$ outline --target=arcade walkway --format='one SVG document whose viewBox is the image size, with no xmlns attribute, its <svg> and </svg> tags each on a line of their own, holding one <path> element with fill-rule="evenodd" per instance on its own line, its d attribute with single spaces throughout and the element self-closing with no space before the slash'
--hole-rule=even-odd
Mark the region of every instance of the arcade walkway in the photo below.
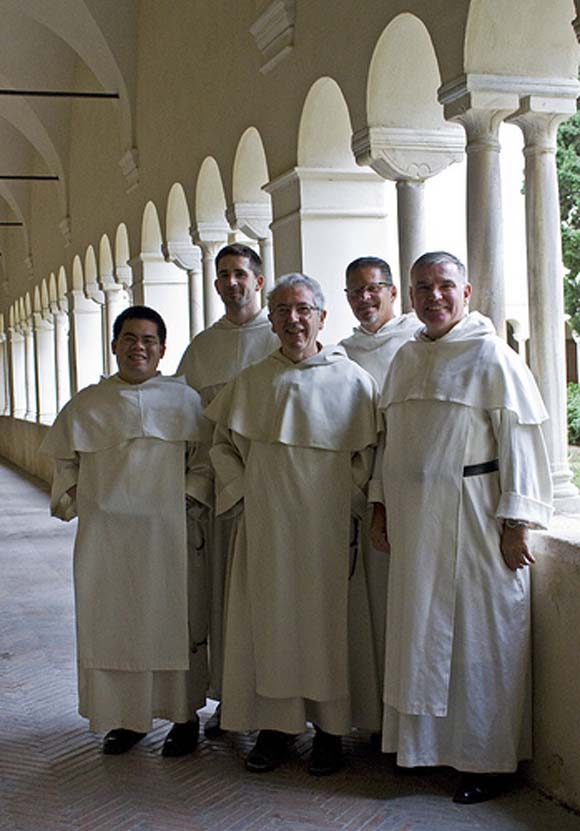
<svg viewBox="0 0 580 831">
<path fill-rule="evenodd" d="M 373 752 L 363 739 L 348 740 L 346 770 L 333 777 L 317 780 L 305 774 L 301 760 L 309 752 L 309 737 L 295 743 L 290 763 L 272 774 L 257 777 L 246 773 L 240 761 L 251 743 L 250 737 L 229 735 L 213 742 L 202 739 L 194 756 L 175 760 L 160 758 L 159 750 L 167 728 L 161 723 L 138 747 L 124 757 L 102 757 L 99 736 L 91 735 L 76 711 L 73 614 L 71 584 L 71 552 L 74 528 L 48 518 L 46 489 L 36 481 L 0 461 L 2 508 L 0 515 L 0 831 L 245 831 L 529 831 L 580 831 L 580 818 L 524 786 L 488 804 L 460 807 L 450 802 L 455 779 L 452 771 L 436 770 L 422 776 L 395 776 L 390 760 Z"/>
</svg>

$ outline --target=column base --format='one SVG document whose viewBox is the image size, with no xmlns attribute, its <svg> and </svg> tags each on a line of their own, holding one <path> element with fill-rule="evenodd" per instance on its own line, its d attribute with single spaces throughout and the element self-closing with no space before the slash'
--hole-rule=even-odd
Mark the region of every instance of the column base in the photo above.
<svg viewBox="0 0 580 831">
<path fill-rule="evenodd" d="M 561 463 L 556 465 L 552 465 L 552 478 L 554 490 L 554 507 L 556 514 L 580 514 L 580 493 L 572 480 L 573 474 L 567 463 Z"/>
</svg>

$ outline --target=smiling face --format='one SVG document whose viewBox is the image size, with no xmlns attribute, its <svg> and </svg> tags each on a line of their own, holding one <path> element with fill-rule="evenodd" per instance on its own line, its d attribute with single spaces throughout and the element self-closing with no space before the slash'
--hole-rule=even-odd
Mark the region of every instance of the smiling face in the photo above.
<svg viewBox="0 0 580 831">
<path fill-rule="evenodd" d="M 437 339 L 448 333 L 468 312 L 468 302 L 472 288 L 455 264 L 447 261 L 429 265 L 412 270 L 410 291 L 412 303 L 418 318 L 425 324 L 427 337 Z"/>
<path fill-rule="evenodd" d="M 293 286 L 284 286 L 277 290 L 274 297 L 274 302 L 269 317 L 273 330 L 280 340 L 282 354 L 296 364 L 318 353 L 317 338 L 319 332 L 323 327 L 327 311 L 316 309 L 316 301 L 312 292 L 306 285 L 297 284 Z"/>
<path fill-rule="evenodd" d="M 160 342 L 157 324 L 150 320 L 134 318 L 125 320 L 117 338 L 112 341 L 112 350 L 116 357 L 120 378 L 129 384 L 137 384 L 142 383 L 156 375 L 159 362 L 165 353 L 165 345 Z"/>
<path fill-rule="evenodd" d="M 220 258 L 217 264 L 217 278 L 214 284 L 217 291 L 226 307 L 226 312 L 231 311 L 236 313 L 248 307 L 256 313 L 259 311 L 259 293 L 263 285 L 264 279 L 261 274 L 256 275 L 252 269 L 249 258 L 229 254 Z"/>
<path fill-rule="evenodd" d="M 346 289 L 348 302 L 355 316 L 365 329 L 370 332 L 376 332 L 386 323 L 395 317 L 394 302 L 396 298 L 396 287 L 391 284 L 387 285 L 385 277 L 379 268 L 371 266 L 358 268 L 348 275 Z"/>
</svg>

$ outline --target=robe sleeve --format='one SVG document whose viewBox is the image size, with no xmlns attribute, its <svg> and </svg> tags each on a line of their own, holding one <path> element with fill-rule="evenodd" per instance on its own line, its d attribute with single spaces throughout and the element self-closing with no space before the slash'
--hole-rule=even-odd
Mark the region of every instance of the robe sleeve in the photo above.
<svg viewBox="0 0 580 831">
<path fill-rule="evenodd" d="M 79 466 L 80 462 L 78 454 L 75 454 L 75 459 L 55 459 L 53 477 L 51 491 L 50 510 L 52 515 L 64 521 L 69 521 L 77 516 L 76 498 L 69 497 L 67 490 L 76 485 L 78 481 Z"/>
<path fill-rule="evenodd" d="M 186 473 L 186 494 L 208 509 L 213 509 L 213 477 L 209 455 L 209 446 L 201 441 L 187 444 Z"/>
<path fill-rule="evenodd" d="M 547 528 L 552 512 L 552 483 L 548 457 L 541 426 L 537 424 L 519 424 L 516 413 L 503 409 L 490 411 L 490 416 L 498 447 L 499 470 L 501 493 L 495 516 L 500 519 L 510 518 L 528 522 L 532 528 Z"/>
<path fill-rule="evenodd" d="M 211 460 L 215 473 L 216 503 L 216 515 L 236 515 L 232 511 L 244 497 L 244 485 L 245 461 L 250 443 L 249 440 L 217 423 L 214 433 L 213 445 L 210 451 Z"/>
<path fill-rule="evenodd" d="M 367 494 L 367 488 L 373 467 L 375 450 L 374 446 L 370 446 L 361 451 L 357 452 L 352 455 L 351 467 L 352 473 L 351 500 L 351 509 L 354 516 L 361 519 L 365 516 L 368 505 Z"/>
<path fill-rule="evenodd" d="M 380 434 L 378 443 L 375 452 L 372 472 L 368 487 L 368 501 L 372 503 L 379 503 L 384 504 L 384 494 L 382 476 L 382 469 L 385 451 L 385 443 L 386 435 L 383 429 Z"/>
</svg>

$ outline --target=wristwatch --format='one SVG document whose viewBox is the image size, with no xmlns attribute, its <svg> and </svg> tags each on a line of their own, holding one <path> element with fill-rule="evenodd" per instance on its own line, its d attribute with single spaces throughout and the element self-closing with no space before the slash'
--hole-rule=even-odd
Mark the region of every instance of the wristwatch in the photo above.
<svg viewBox="0 0 580 831">
<path fill-rule="evenodd" d="M 530 527 L 530 523 L 526 521 L 516 519 L 506 518 L 504 521 L 505 526 L 509 528 L 514 528 L 523 527 L 528 528 Z"/>
</svg>

